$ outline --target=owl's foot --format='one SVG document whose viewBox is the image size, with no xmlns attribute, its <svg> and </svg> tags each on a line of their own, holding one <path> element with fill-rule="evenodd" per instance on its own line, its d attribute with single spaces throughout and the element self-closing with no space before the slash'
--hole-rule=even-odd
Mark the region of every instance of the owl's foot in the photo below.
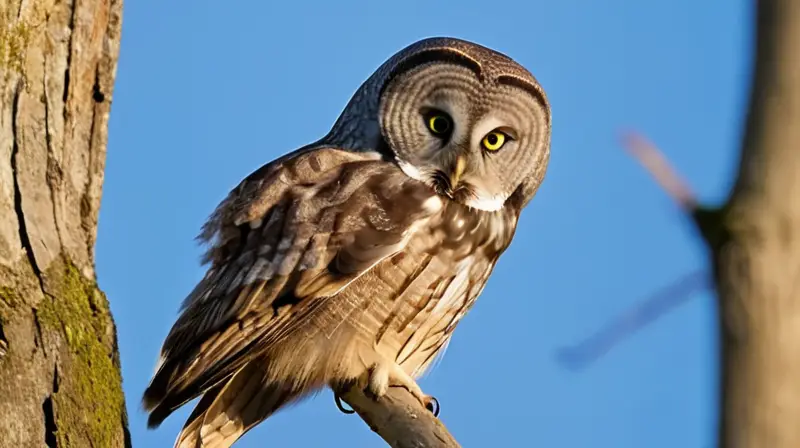
<svg viewBox="0 0 800 448">
<path fill-rule="evenodd" d="M 335 403 L 339 411 L 345 414 L 354 414 L 356 411 L 352 409 L 345 408 L 340 396 L 335 392 L 334 393 L 334 397 Z"/>
<path fill-rule="evenodd" d="M 415 380 L 409 375 L 397 364 L 393 362 L 374 364 L 369 371 L 367 386 L 364 391 L 375 399 L 379 399 L 387 393 L 389 387 L 403 387 L 413 395 L 423 406 L 434 414 L 437 418 L 440 410 L 439 402 L 435 397 L 424 394 Z"/>
</svg>

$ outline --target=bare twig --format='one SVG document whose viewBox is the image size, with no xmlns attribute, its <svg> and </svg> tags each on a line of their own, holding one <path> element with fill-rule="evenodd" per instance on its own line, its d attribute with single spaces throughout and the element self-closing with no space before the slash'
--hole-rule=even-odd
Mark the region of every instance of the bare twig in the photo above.
<svg viewBox="0 0 800 448">
<path fill-rule="evenodd" d="M 623 144 L 631 155 L 640 162 L 643 166 L 654 178 L 670 197 L 684 210 L 691 211 L 695 209 L 697 205 L 696 197 L 687 184 L 677 173 L 654 144 L 638 133 L 628 132 L 623 135 Z"/>
<path fill-rule="evenodd" d="M 619 343 L 639 330 L 689 299 L 693 293 L 707 286 L 705 271 L 698 271 L 688 274 L 664 288 L 649 298 L 633 307 L 597 332 L 586 339 L 575 345 L 562 348 L 556 354 L 557 359 L 563 366 L 575 370 L 584 368 L 605 354 Z"/>
<path fill-rule="evenodd" d="M 358 387 L 353 387 L 345 391 L 341 391 L 341 398 L 351 406 L 365 422 L 393 448 L 452 448 L 461 447 L 448 431 L 442 422 L 426 409 L 406 389 L 393 387 L 379 401 L 369 397 Z"/>
<path fill-rule="evenodd" d="M 633 308 L 597 332 L 578 344 L 562 348 L 556 352 L 556 359 L 564 366 L 571 369 L 582 369 L 602 356 L 623 340 L 692 297 L 691 293 L 705 286 L 705 272 L 697 271 L 683 277 Z M 653 177 L 656 181 L 681 209 L 697 220 L 696 214 L 699 209 L 695 194 L 691 190 L 686 182 L 678 175 L 658 148 L 643 136 L 634 132 L 627 132 L 622 134 L 622 144 L 626 149 Z"/>
</svg>

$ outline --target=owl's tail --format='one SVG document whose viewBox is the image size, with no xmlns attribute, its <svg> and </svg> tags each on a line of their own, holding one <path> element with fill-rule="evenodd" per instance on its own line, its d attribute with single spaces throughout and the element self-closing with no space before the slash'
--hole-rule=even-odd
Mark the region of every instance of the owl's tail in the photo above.
<svg viewBox="0 0 800 448">
<path fill-rule="evenodd" d="M 184 426 L 175 443 L 175 448 L 228 448 L 250 429 L 274 413 L 280 408 L 298 397 L 298 391 L 288 385 L 276 384 L 265 384 L 263 366 L 256 363 L 249 363 L 226 381 L 206 391 Z"/>
</svg>

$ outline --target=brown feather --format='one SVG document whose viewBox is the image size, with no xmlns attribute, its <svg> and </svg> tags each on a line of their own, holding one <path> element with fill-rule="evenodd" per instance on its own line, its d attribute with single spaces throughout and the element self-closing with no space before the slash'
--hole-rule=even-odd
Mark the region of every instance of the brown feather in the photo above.
<svg viewBox="0 0 800 448">
<path fill-rule="evenodd" d="M 423 395 L 412 378 L 423 374 L 444 351 L 457 325 L 479 296 L 498 259 L 513 237 L 520 211 L 533 196 L 545 175 L 549 157 L 551 119 L 548 101 L 534 76 L 510 58 L 480 45 L 452 38 L 429 38 L 410 45 L 389 59 L 359 88 L 326 137 L 259 168 L 234 188 L 211 215 L 197 238 L 209 246 L 202 260 L 209 265 L 206 275 L 183 301 L 179 316 L 164 342 L 160 364 L 142 399 L 152 426 L 157 426 L 176 409 L 195 397 L 202 396 L 176 443 L 179 448 L 228 447 L 245 432 L 287 404 L 328 385 L 336 387 L 378 371 L 368 383 L 379 392 L 393 379 Z M 488 111 L 496 111 L 518 129 L 511 150 L 489 157 L 461 137 L 459 141 L 431 136 L 411 124 L 421 106 L 429 106 L 438 85 L 447 87 L 452 105 L 468 111 L 464 127 L 485 119 Z"/>
<path fill-rule="evenodd" d="M 173 410 L 235 373 L 255 357 L 272 349 L 322 308 L 320 302 L 331 298 L 381 260 L 401 250 L 410 236 L 407 231 L 431 215 L 422 205 L 434 194 L 421 184 L 409 186 L 407 179 L 394 165 L 367 156 L 334 149 L 322 149 L 279 160 L 272 168 L 259 170 L 260 176 L 251 175 L 219 206 L 206 227 L 206 237 L 213 242 L 207 257 L 212 262 L 207 276 L 185 301 L 182 313 L 166 339 L 162 353 L 164 360 L 145 393 L 144 404 L 156 417 L 150 424 L 157 425 Z M 372 199 L 377 196 L 388 198 L 398 205 L 379 226 L 374 219 L 376 207 Z M 344 301 L 337 308 L 342 321 L 357 303 Z M 342 322 L 333 321 L 324 325 L 337 326 Z"/>
</svg>

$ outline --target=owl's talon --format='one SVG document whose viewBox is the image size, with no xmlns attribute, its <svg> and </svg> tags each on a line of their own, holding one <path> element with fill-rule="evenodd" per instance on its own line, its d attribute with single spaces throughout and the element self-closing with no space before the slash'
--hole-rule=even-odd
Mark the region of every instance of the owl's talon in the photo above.
<svg viewBox="0 0 800 448">
<path fill-rule="evenodd" d="M 335 393 L 334 394 L 334 398 L 337 408 L 343 413 L 348 415 L 356 413 L 353 409 L 349 409 L 345 408 L 339 395 Z"/>
<path fill-rule="evenodd" d="M 362 393 L 368 398 L 374 400 L 372 401 L 377 401 L 385 394 L 374 391 L 370 386 L 363 388 Z"/>
<path fill-rule="evenodd" d="M 428 396 L 427 399 L 428 399 L 425 405 L 426 409 L 433 413 L 434 417 L 438 417 L 441 409 L 440 404 L 437 399 L 433 396 Z"/>
</svg>

